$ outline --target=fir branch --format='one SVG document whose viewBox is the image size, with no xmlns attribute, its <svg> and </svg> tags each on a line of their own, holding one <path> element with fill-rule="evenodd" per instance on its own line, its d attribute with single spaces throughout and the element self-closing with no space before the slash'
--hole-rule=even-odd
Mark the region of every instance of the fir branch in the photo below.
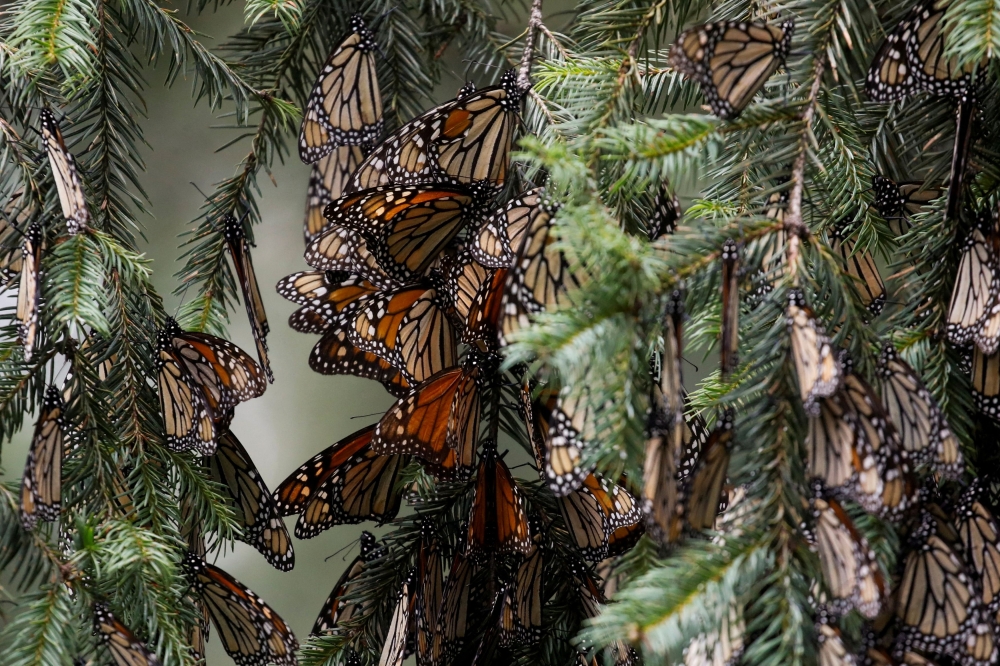
<svg viewBox="0 0 1000 666">
<path fill-rule="evenodd" d="M 285 27 L 288 32 L 295 33 L 298 29 L 303 9 L 301 0 L 249 0 L 244 9 L 244 19 L 247 24 L 252 26 L 269 14 L 273 14 Z"/>
<path fill-rule="evenodd" d="M 90 239 L 88 233 L 70 237 L 56 246 L 50 253 L 46 262 L 49 276 L 55 276 L 54 280 L 46 280 L 44 290 L 47 309 L 53 319 L 70 325 L 88 326 L 102 335 L 111 333 L 104 313 L 107 307 L 102 287 L 104 273 L 98 246 Z"/>
<path fill-rule="evenodd" d="M 534 56 L 536 33 L 542 28 L 542 0 L 533 0 L 530 10 L 526 37 L 525 38 L 524 49 L 519 68 L 517 84 L 521 90 L 526 91 L 531 87 L 530 75 Z"/>
<path fill-rule="evenodd" d="M 0 643 L 5 654 L 5 663 L 11 666 L 52 666 L 58 664 L 70 664 L 74 656 L 76 641 L 81 626 L 76 612 L 72 589 L 61 583 L 45 585 L 39 592 L 28 595 L 18 604 L 24 608 L 13 621 L 5 627 Z"/>
<path fill-rule="evenodd" d="M 92 74 L 94 39 L 91 19 L 97 11 L 92 0 L 29 0 L 16 7 L 9 20 L 13 30 L 5 40 L 12 56 L 4 63 L 11 69 L 10 75 L 34 79 L 40 72 L 57 65 L 66 79 L 85 78 Z"/>
</svg>

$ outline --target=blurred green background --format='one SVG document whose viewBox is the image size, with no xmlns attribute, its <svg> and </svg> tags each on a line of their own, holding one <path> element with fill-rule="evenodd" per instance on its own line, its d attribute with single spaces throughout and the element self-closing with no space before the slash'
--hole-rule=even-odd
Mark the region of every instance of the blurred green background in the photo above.
<svg viewBox="0 0 1000 666">
<path fill-rule="evenodd" d="M 272 169 L 276 185 L 260 174 L 262 224 L 255 228 L 256 247 L 253 257 L 272 329 L 268 339 L 275 381 L 262 397 L 239 406 L 231 429 L 247 448 L 271 491 L 302 462 L 349 433 L 372 423 L 393 403 L 388 393 L 376 382 L 347 376 L 327 377 L 310 371 L 306 359 L 319 336 L 295 333 L 285 323 L 296 306 L 276 295 L 273 285 L 286 274 L 310 268 L 303 261 L 302 227 L 309 168 L 298 160 L 294 140 L 289 140 L 290 157 Z M 144 72 L 150 87 L 145 98 L 149 118 L 139 119 L 150 147 L 141 152 L 148 168 L 142 178 L 153 215 L 146 220 L 146 253 L 153 263 L 153 280 L 170 313 L 175 311 L 181 299 L 171 294 L 177 283 L 173 275 L 181 268 L 178 236 L 190 227 L 204 198 L 191 183 L 209 193 L 216 181 L 232 175 L 248 149 L 247 140 L 219 152 L 214 151 L 241 132 L 218 127 L 232 121 L 211 112 L 205 104 L 195 105 L 190 94 L 190 81 L 179 79 L 171 89 L 164 88 L 165 65 Z M 308 541 L 294 539 L 296 563 L 292 572 L 282 573 L 269 566 L 257 551 L 242 543 L 218 558 L 219 565 L 264 598 L 290 625 L 303 642 L 332 587 L 358 548 L 347 549 L 326 561 L 326 557 L 351 544 L 368 525 L 336 527 Z M 212 48 L 241 29 L 243 3 L 232 3 L 212 13 L 184 18 Z M 33 414 L 13 442 L 2 447 L 2 478 L 6 480 L 20 479 L 34 422 Z M 229 338 L 253 355 L 254 345 L 242 304 L 231 315 Z M 451 98 L 464 81 L 458 76 L 446 73 L 435 99 Z M 209 664 L 233 663 L 223 651 L 213 629 L 208 652 Z M 294 519 L 287 520 L 290 533 Z"/>
</svg>

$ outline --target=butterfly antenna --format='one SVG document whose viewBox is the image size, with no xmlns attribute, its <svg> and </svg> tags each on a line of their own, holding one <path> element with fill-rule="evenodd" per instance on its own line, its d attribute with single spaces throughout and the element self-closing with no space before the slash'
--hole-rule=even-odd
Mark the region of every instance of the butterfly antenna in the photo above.
<svg viewBox="0 0 1000 666">
<path fill-rule="evenodd" d="M 696 365 L 692 362 L 682 355 L 681 358 L 683 361 L 687 363 L 693 367 L 695 372 L 699 372 L 699 369 L 697 365 Z"/>
<path fill-rule="evenodd" d="M 183 291 L 181 293 L 180 300 L 173 316 L 174 319 L 176 320 L 183 305 L 187 292 L 190 287 L 190 281 L 185 284 Z"/>
<path fill-rule="evenodd" d="M 368 418 L 373 416 L 385 414 L 384 413 L 383 411 L 373 413 L 360 415 L 351 416 L 350 419 Z"/>
<path fill-rule="evenodd" d="M 335 557 L 343 551 L 351 549 L 360 542 L 360 536 L 347 544 L 343 547 L 324 559 L 324 562 L 329 560 Z M 346 556 L 344 559 L 346 560 Z"/>
<path fill-rule="evenodd" d="M 202 191 L 200 187 L 194 182 L 189 180 L 189 184 L 193 186 L 203 197 L 206 201 L 210 201 L 210 197 Z"/>
</svg>

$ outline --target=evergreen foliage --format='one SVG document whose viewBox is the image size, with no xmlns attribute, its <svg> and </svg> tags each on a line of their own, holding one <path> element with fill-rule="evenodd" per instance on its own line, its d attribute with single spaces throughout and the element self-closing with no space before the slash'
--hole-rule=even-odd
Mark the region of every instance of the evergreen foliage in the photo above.
<svg viewBox="0 0 1000 666">
<path fill-rule="evenodd" d="M 789 297 L 799 289 L 836 349 L 848 350 L 854 373 L 877 386 L 879 350 L 888 342 L 915 369 L 957 436 L 968 470 L 958 479 L 933 474 L 913 461 L 919 504 L 905 517 L 868 514 L 853 501 L 843 501 L 860 535 L 871 545 L 888 593 L 897 588 L 925 501 L 950 507 L 969 480 L 980 477 L 987 492 L 983 502 L 994 505 L 998 496 L 999 425 L 976 407 L 967 348 L 949 342 L 946 320 L 966 235 L 980 212 L 997 210 L 1000 184 L 1000 11 L 994 2 L 954 0 L 946 11 L 946 54 L 982 73 L 974 100 L 917 94 L 894 104 L 873 104 L 863 86 L 878 45 L 911 8 L 907 2 L 583 0 L 569 13 L 464 0 L 350 2 L 377 32 L 379 84 L 390 132 L 430 107 L 446 54 L 459 54 L 483 81 L 497 79 L 496 68 L 514 66 L 533 87 L 526 93 L 512 175 L 503 202 L 536 183 L 557 203 L 558 244 L 580 283 L 566 305 L 534 316 L 505 349 L 502 367 L 483 388 L 483 442 L 503 437 L 532 453 L 521 407 L 521 380 L 580 387 L 591 410 L 580 464 L 642 497 L 645 464 L 661 410 L 649 359 L 663 359 L 678 298 L 683 310 L 683 359 L 710 366 L 723 331 L 723 245 L 734 240 L 739 250 L 739 365 L 687 383 L 687 418 L 716 426 L 729 408 L 736 415 L 726 487 L 731 504 L 714 528 L 660 541 L 652 529 L 630 551 L 587 565 L 572 540 L 559 500 L 544 480 L 518 474 L 520 490 L 542 545 L 544 604 L 540 639 L 502 647 L 494 662 L 551 666 L 585 663 L 693 663 L 698 645 L 710 655 L 724 644 L 739 645 L 726 657 L 748 665 L 815 663 L 829 641 L 823 564 L 809 539 L 815 520 L 807 450 L 815 411 L 803 401 L 789 324 Z M 224 218 L 245 215 L 251 234 L 261 222 L 259 182 L 277 161 L 294 158 L 299 119 L 323 62 L 347 31 L 350 11 L 335 0 L 247 0 L 244 27 L 216 52 L 204 47 L 181 13 L 151 0 L 22 0 L 0 9 L 0 214 L 15 233 L 0 234 L 0 260 L 21 246 L 29 224 L 43 228 L 41 333 L 29 359 L 18 341 L 16 312 L 0 310 L 0 445 L 23 427 L 54 380 L 59 357 L 72 367 L 63 387 L 67 420 L 61 514 L 29 531 L 21 522 L 19 488 L 0 485 L 0 568 L 19 602 L 0 638 L 3 661 L 17 666 L 109 663 L 106 649 L 91 635 L 94 602 L 102 602 L 168 665 L 193 664 L 190 631 L 200 619 L 181 562 L 190 545 L 190 524 L 207 535 L 211 552 L 245 534 L 224 489 L 200 458 L 168 447 L 155 377 L 157 332 L 168 318 L 138 245 L 147 200 L 140 184 L 145 63 L 168 59 L 167 85 L 192 80 L 191 95 L 243 131 L 232 142 L 246 148 L 233 176 L 216 183 L 180 246 L 184 262 L 175 291 L 187 295 L 178 321 L 185 329 L 224 337 L 234 308 L 242 326 L 241 291 L 229 259 Z M 347 598 L 361 603 L 340 631 L 303 640 L 297 663 L 309 666 L 378 662 L 399 590 L 432 541 L 446 565 L 464 551 L 475 480 L 440 481 L 415 461 L 407 465 L 398 484 L 410 511 L 393 522 Z M 741 115 L 724 121 L 700 106 L 699 86 L 679 74 L 670 45 L 685 28 L 704 20 L 767 21 L 795 19 L 790 53 Z M 959 109 L 975 104 L 965 187 L 958 216 L 948 215 L 946 190 L 911 217 L 902 234 L 877 210 L 872 177 L 945 184 L 951 171 Z M 54 176 L 37 128 L 40 108 L 56 109 L 91 212 L 89 230 L 68 236 Z M 472 575 L 471 624 L 460 663 L 471 663 L 481 642 L 488 642 L 494 601 L 518 574 L 522 556 L 492 556 Z M 852 243 L 847 259 L 870 253 L 886 281 L 885 310 L 875 315 L 839 248 Z M 870 636 L 891 644 L 894 629 L 853 611 L 836 621 L 846 646 L 860 655 L 875 645 Z M 682 194 L 687 205 L 675 233 L 649 240 L 648 228 L 660 195 Z M 595 619 L 579 599 L 589 576 L 602 582 L 609 601 Z M 0 287 L 16 290 L 19 282 L 0 273 Z M 995 641 L 996 617 L 983 620 Z M 952 653 L 954 663 L 978 663 Z"/>
</svg>

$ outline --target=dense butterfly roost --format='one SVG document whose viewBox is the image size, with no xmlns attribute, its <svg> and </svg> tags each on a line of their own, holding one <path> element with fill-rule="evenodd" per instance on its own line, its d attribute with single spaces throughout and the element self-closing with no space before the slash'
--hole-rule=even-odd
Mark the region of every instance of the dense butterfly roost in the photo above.
<svg viewBox="0 0 1000 666">
<path fill-rule="evenodd" d="M 1000 415 L 1000 219 L 997 62 L 990 42 L 993 8 L 965 0 L 925 0 L 913 6 L 771 2 L 711 8 L 701 3 L 582 4 L 569 20 L 533 1 L 523 41 L 501 39 L 490 9 L 446 0 L 413 8 L 372 0 L 351 17 L 328 0 L 246 5 L 255 21 L 221 51 L 239 67 L 205 49 L 176 14 L 129 0 L 122 6 L 98 2 L 94 24 L 76 8 L 24 2 L 0 15 L 0 143 L 0 288 L 16 290 L 16 306 L 0 312 L 0 437 L 9 438 L 38 406 L 20 491 L 0 485 L 0 560 L 26 598 L 2 636 L 14 664 L 114 662 L 118 666 L 197 663 L 211 635 L 240 666 L 401 663 L 412 653 L 420 666 L 683 663 L 687 666 L 816 662 L 828 666 L 938 663 L 983 666 L 1000 662 L 1000 533 L 997 522 Z M 231 428 L 235 410 L 273 383 L 267 338 L 270 328 L 252 259 L 258 173 L 282 156 L 296 107 L 303 108 L 297 154 L 310 166 L 304 230 L 306 269 L 281 279 L 276 292 L 296 305 L 290 328 L 320 337 L 307 361 L 315 372 L 378 380 L 397 401 L 376 421 L 313 455 L 271 492 Z M 174 75 L 193 67 L 198 99 L 233 103 L 238 124 L 258 123 L 237 173 L 216 185 L 188 238 L 177 293 L 194 292 L 174 317 L 167 316 L 136 244 L 140 127 L 135 124 L 144 85 L 131 51 L 135 35 L 155 35 L 145 51 L 150 60 L 170 48 Z M 295 515 L 294 537 L 315 538 L 336 525 L 370 522 L 383 528 L 382 539 L 367 531 L 302 644 L 274 608 L 209 560 L 213 551 L 241 538 L 281 572 L 296 564 L 285 517 Z M 422 111 L 440 56 L 453 47 L 484 67 L 494 85 L 465 83 L 453 99 Z M 229 310 L 242 298 L 258 358 L 223 338 Z M 719 369 L 689 377 L 697 353 L 718 349 Z"/>
</svg>

